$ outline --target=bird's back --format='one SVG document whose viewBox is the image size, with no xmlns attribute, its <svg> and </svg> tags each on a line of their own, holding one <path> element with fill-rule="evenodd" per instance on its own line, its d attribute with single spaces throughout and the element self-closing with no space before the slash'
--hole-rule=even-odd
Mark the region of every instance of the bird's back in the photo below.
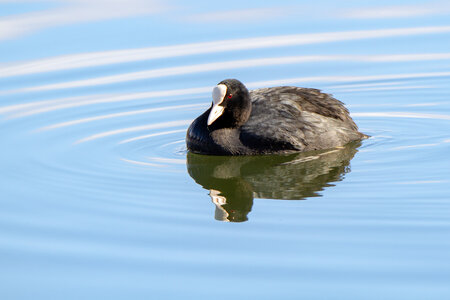
<svg viewBox="0 0 450 300">
<path fill-rule="evenodd" d="M 252 102 L 252 112 L 248 121 L 241 129 L 242 140 L 246 142 L 248 146 L 257 148 L 268 147 L 264 152 L 273 152 L 273 147 L 278 148 L 278 152 L 291 151 L 305 151 L 330 148 L 343 145 L 351 141 L 360 139 L 365 136 L 359 132 L 356 125 L 349 115 L 348 111 L 341 102 L 330 95 L 323 93 L 316 89 L 287 86 L 283 87 L 265 88 L 249 91 Z"/>
</svg>

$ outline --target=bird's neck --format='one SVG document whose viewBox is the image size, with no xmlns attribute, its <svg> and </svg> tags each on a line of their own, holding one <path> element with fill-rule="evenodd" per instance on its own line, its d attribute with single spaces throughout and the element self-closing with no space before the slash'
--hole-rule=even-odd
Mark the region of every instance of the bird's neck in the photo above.
<svg viewBox="0 0 450 300">
<path fill-rule="evenodd" d="M 227 108 L 224 112 L 218 119 L 208 126 L 209 130 L 212 131 L 220 129 L 231 129 L 238 128 L 245 124 L 248 120 L 251 114 L 252 107 L 251 100 L 247 99 L 243 101 L 239 101 L 235 103 L 230 103 Z"/>
</svg>

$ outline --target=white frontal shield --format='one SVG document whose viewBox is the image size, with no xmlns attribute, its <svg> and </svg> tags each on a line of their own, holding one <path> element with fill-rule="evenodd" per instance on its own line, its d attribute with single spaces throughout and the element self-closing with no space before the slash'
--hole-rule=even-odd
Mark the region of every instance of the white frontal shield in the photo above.
<svg viewBox="0 0 450 300">
<path fill-rule="evenodd" d="M 215 87 L 214 87 L 212 92 L 213 104 L 211 111 L 208 117 L 207 124 L 208 126 L 212 124 L 215 120 L 223 114 L 224 108 L 224 107 L 219 105 L 222 103 L 227 92 L 227 88 L 225 84 L 220 84 Z"/>
</svg>

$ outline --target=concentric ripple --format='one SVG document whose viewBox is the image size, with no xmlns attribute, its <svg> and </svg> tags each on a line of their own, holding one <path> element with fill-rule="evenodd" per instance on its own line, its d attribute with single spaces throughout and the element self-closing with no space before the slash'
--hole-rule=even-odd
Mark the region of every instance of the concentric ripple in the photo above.
<svg viewBox="0 0 450 300">
<path fill-rule="evenodd" d="M 84 100 L 72 99 L 55 100 L 19 105 L 3 106 L 2 111 L 7 123 L 22 125 L 24 120 L 28 124 L 26 128 L 22 128 L 15 134 L 25 134 L 30 137 L 20 142 L 27 144 L 42 138 L 50 143 L 50 151 L 62 151 L 76 156 L 69 159 L 70 164 L 61 163 L 64 168 L 86 172 L 88 170 L 103 173 L 117 172 L 117 165 L 123 163 L 151 168 L 146 171 L 151 173 L 153 168 L 159 172 L 176 171 L 184 171 L 186 151 L 184 140 L 186 129 L 192 120 L 207 108 L 209 101 L 207 91 L 196 99 L 187 98 L 178 92 L 159 93 L 160 97 L 153 103 L 155 96 L 149 93 L 136 97 L 131 96 L 95 97 L 91 96 Z M 353 116 L 359 125 L 361 130 L 372 137 L 361 147 L 360 152 L 375 152 L 382 151 L 391 156 L 407 157 L 411 162 L 417 159 L 413 150 L 424 148 L 435 148 L 434 151 L 444 151 L 449 144 L 450 137 L 445 129 L 450 121 L 450 115 L 417 110 L 427 104 L 406 105 L 387 103 L 355 105 Z M 359 89 L 355 91 L 352 84 L 344 84 L 344 88 L 351 87 L 344 95 L 353 98 L 353 94 L 364 91 L 362 84 L 358 84 Z M 376 84 L 368 83 L 369 91 L 375 88 L 393 85 L 397 82 L 385 82 Z M 72 111 L 74 107 L 98 105 L 103 104 L 93 112 L 89 110 L 80 110 Z M 205 92 L 207 88 L 192 88 L 193 93 Z M 31 147 L 44 147 L 48 150 L 49 144 L 43 143 Z M 440 111 L 440 104 L 433 105 L 433 111 Z M 98 162 L 92 162 L 102 156 L 100 170 Z M 75 162 L 79 159 L 85 160 L 78 166 Z M 86 169 L 86 162 L 94 163 Z M 377 157 L 380 163 L 386 158 Z M 41 121 L 41 115 L 45 116 L 45 122 Z M 448 102 L 442 102 L 441 105 L 448 106 Z M 55 155 L 47 153 L 53 160 Z M 140 108 L 136 110 L 136 100 Z"/>
<path fill-rule="evenodd" d="M 360 298 L 394 290 L 386 299 L 417 298 L 425 299 L 434 293 L 444 300 L 450 267 L 448 229 L 450 166 L 450 81 L 448 43 L 449 26 L 430 26 L 266 36 L 74 54 L 0 66 L 0 130 L 3 148 L 0 158 L 2 194 L 0 249 L 4 257 L 3 287 L 11 286 L 20 291 L 17 282 L 49 288 L 44 294 L 60 286 L 76 292 L 81 287 L 122 293 L 126 299 L 143 290 L 151 297 L 165 299 L 165 292 L 179 288 L 175 299 L 216 295 L 228 298 L 291 298 L 299 290 L 309 290 L 304 298 L 313 299 L 325 286 L 333 291 L 361 289 Z M 227 77 L 238 77 L 251 89 L 269 86 L 292 85 L 319 88 L 345 102 L 361 131 L 372 137 L 362 142 L 323 151 L 285 156 L 241 157 L 206 157 L 187 153 L 185 145 L 186 130 L 192 120 L 208 108 L 211 102 L 211 87 Z M 397 43 L 416 47 L 396 48 Z"/>
</svg>

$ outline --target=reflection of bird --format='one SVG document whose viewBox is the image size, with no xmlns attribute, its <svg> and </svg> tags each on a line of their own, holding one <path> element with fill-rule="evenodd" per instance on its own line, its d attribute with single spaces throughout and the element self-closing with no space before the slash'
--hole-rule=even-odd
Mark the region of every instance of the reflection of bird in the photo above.
<svg viewBox="0 0 450 300">
<path fill-rule="evenodd" d="M 234 79 L 228 79 L 219 83 L 213 90 L 213 105 L 192 123 L 187 132 L 186 140 L 188 149 L 192 152 L 201 154 L 222 155 L 242 155 L 298 152 L 331 148 L 344 145 L 351 141 L 359 140 L 367 136 L 359 132 L 343 103 L 315 89 L 292 87 L 280 87 L 266 88 L 250 91 L 239 81 Z"/>
<path fill-rule="evenodd" d="M 287 155 L 253 156 L 207 156 L 188 153 L 187 160 L 188 172 L 193 179 L 204 188 L 210 191 L 211 198 L 216 207 L 216 219 L 237 222 L 247 220 L 247 215 L 251 210 L 253 203 L 253 198 L 296 200 L 320 196 L 318 192 L 338 181 L 342 180 L 344 174 L 350 171 L 349 165 L 360 143 L 354 142 L 345 146 L 332 149 Z"/>
</svg>

